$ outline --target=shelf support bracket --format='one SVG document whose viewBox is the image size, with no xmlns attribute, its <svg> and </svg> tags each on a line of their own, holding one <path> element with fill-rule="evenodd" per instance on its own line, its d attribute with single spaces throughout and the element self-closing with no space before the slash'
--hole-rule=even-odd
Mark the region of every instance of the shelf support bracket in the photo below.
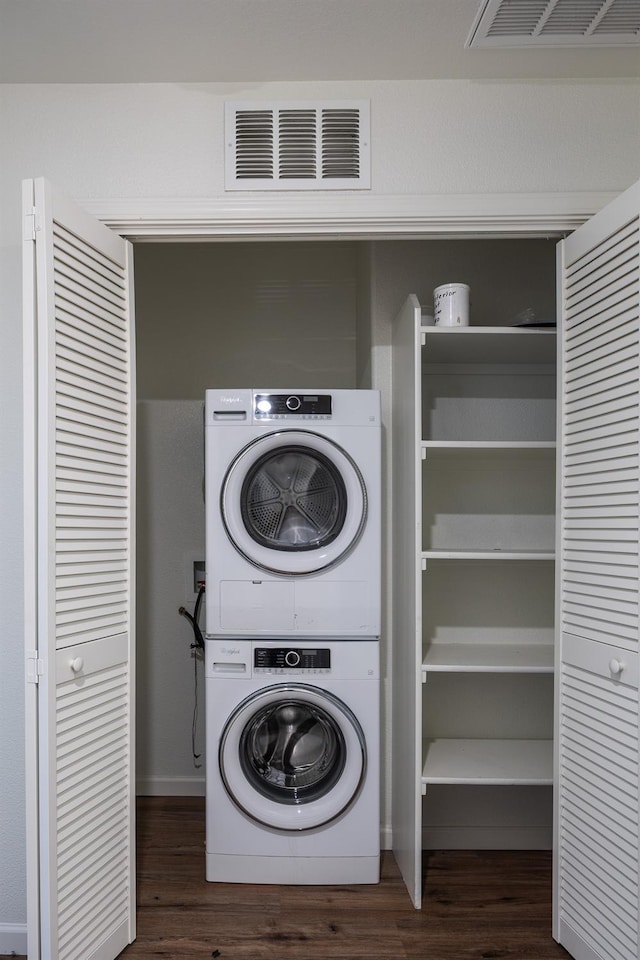
<svg viewBox="0 0 640 960">
<path fill-rule="evenodd" d="M 427 784 L 423 782 L 421 784 L 421 792 L 422 796 L 426 796 L 427 790 Z"/>
</svg>

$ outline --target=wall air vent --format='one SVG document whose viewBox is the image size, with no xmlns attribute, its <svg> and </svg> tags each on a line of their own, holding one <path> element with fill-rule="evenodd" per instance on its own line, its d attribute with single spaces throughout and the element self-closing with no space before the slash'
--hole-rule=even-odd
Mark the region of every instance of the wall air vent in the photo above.
<svg viewBox="0 0 640 960">
<path fill-rule="evenodd" d="M 640 0 L 483 0 L 466 45 L 473 48 L 504 47 L 557 47 L 561 46 L 606 47 L 640 45 Z"/>
<path fill-rule="evenodd" d="M 348 190 L 370 188 L 370 106 L 368 101 L 285 102 L 275 103 L 257 102 L 226 102 L 225 107 L 225 190 Z"/>
</svg>

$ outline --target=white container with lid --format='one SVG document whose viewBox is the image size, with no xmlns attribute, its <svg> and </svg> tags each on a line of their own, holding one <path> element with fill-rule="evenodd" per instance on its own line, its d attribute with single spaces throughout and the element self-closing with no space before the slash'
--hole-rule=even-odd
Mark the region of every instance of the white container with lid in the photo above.
<svg viewBox="0 0 640 960">
<path fill-rule="evenodd" d="M 434 318 L 436 326 L 469 326 L 469 285 L 462 283 L 447 283 L 434 288 Z"/>
</svg>

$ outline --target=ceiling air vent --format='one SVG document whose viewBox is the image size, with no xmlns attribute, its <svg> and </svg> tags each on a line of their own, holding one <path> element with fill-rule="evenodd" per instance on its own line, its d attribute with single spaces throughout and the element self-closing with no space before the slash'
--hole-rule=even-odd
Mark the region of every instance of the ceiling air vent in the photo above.
<svg viewBox="0 0 640 960">
<path fill-rule="evenodd" d="M 323 103 L 293 102 L 270 103 L 259 102 L 229 102 L 225 104 L 225 189 L 230 190 L 328 190 L 370 189 L 370 113 L 368 101 L 327 101 Z"/>
<path fill-rule="evenodd" d="M 567 46 L 610 47 L 640 44 L 640 0 L 483 0 L 478 15 L 466 44 L 467 47 L 549 47 Z"/>
</svg>

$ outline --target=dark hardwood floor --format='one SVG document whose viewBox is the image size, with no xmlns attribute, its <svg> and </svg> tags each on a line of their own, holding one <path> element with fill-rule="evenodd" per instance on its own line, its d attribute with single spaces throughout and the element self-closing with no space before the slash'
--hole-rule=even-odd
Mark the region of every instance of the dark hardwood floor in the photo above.
<svg viewBox="0 0 640 960">
<path fill-rule="evenodd" d="M 204 800 L 197 798 L 140 798 L 138 805 L 138 929 L 136 942 L 122 953 L 123 960 L 156 960 L 160 958 L 220 958 L 224 960 L 467 960 L 545 960 L 570 956 L 551 938 L 551 858 L 548 852 L 466 852 L 446 851 L 424 854 L 424 906 L 420 912 L 413 908 L 391 853 L 384 852 L 380 885 L 314 887 L 246 885 L 207 883 L 204 878 Z"/>
</svg>

